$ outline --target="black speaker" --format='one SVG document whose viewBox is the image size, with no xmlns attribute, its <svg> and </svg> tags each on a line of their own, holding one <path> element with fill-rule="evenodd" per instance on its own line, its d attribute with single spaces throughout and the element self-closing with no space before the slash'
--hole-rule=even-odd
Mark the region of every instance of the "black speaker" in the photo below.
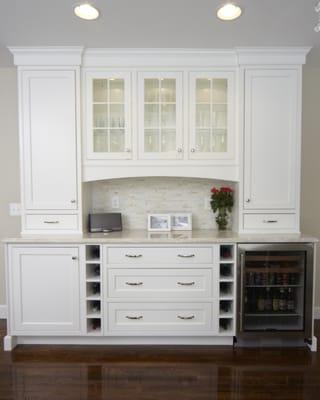
<svg viewBox="0 0 320 400">
<path fill-rule="evenodd" d="M 121 213 L 95 213 L 93 214 L 89 214 L 89 232 L 93 233 L 96 232 L 103 232 L 122 231 L 122 220 Z"/>
</svg>

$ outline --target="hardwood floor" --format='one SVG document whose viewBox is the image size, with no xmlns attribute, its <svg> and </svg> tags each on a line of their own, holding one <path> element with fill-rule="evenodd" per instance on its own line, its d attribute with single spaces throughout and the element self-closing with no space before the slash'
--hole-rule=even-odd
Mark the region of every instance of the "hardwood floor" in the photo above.
<svg viewBox="0 0 320 400">
<path fill-rule="evenodd" d="M 234 349 L 227 347 L 195 347 L 155 346 L 151 347 L 133 346 L 127 347 L 93 346 L 19 346 L 12 352 L 3 352 L 2 338 L 5 333 L 5 323 L 2 319 L 0 323 L 0 400 L 99 400 L 181 400 L 280 400 L 320 399 L 320 352 L 312 353 L 305 349 Z M 320 321 L 316 322 L 316 334 L 320 339 Z"/>
</svg>

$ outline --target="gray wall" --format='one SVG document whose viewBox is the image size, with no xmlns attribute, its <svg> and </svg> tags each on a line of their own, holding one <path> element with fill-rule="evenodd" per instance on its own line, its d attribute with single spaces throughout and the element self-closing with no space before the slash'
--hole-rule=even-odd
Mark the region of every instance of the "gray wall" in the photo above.
<svg viewBox="0 0 320 400">
<path fill-rule="evenodd" d="M 320 180 L 319 175 L 320 167 L 320 62 L 312 61 L 304 67 L 303 80 L 303 132 L 302 155 L 302 231 L 311 234 L 320 238 Z M 19 201 L 19 175 L 18 150 L 17 95 L 16 72 L 12 67 L 7 69 L 0 69 L 0 195 L 0 239 L 18 234 L 20 230 L 20 222 L 18 217 L 8 217 L 8 203 Z M 0 257 L 0 305 L 5 303 L 4 278 L 4 262 L 3 247 L 1 244 Z M 316 303 L 320 308 L 320 277 L 317 277 Z M 320 255 L 317 269 L 320 270 Z"/>
<path fill-rule="evenodd" d="M 20 217 L 10 217 L 8 211 L 8 202 L 20 202 L 19 183 L 18 124 L 17 113 L 17 74 L 14 68 L 0 69 L 0 242 L 3 238 L 18 234 L 20 231 Z M 0 244 L 0 305 L 5 303 L 4 257 L 3 244 Z"/>
</svg>

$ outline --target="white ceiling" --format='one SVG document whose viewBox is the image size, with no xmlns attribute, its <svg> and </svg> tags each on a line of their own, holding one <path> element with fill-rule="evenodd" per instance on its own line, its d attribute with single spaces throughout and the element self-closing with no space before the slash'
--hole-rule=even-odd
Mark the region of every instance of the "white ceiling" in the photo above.
<svg viewBox="0 0 320 400">
<path fill-rule="evenodd" d="M 87 47 L 133 47 L 220 48 L 228 48 L 238 46 L 314 46 L 310 60 L 315 60 L 320 66 L 320 33 L 315 33 L 314 28 L 318 18 L 314 8 L 318 0 L 237 0 L 244 9 L 243 17 L 233 22 L 221 22 L 215 16 L 216 8 L 226 0 L 91 0 L 101 12 L 101 17 L 96 21 L 83 21 L 73 15 L 73 6 L 82 1 L 72 0 L 0 0 L 0 66 L 12 66 L 12 59 L 6 47 L 10 46 L 83 45 Z"/>
</svg>

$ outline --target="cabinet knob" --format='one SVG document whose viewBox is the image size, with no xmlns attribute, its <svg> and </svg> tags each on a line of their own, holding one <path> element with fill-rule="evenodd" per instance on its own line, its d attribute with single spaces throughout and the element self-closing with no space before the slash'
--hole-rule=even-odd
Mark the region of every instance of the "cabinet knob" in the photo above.
<svg viewBox="0 0 320 400">
<path fill-rule="evenodd" d="M 72 256 L 72 260 L 77 260 L 77 257 L 76 256 Z"/>
<path fill-rule="evenodd" d="M 180 153 L 182 153 L 183 150 L 180 146 L 178 149 L 177 147 L 177 152 Z"/>
<path fill-rule="evenodd" d="M 74 200 L 71 200 L 71 203 L 74 204 L 76 203 L 76 200 L 72 199 Z"/>
<path fill-rule="evenodd" d="M 196 151 L 195 148 L 191 148 L 190 152 L 191 151 L 193 153 Z"/>
<path fill-rule="evenodd" d="M 250 203 L 251 199 L 250 201 L 250 198 L 248 198 L 244 201 L 246 201 L 246 203 Z"/>
</svg>

